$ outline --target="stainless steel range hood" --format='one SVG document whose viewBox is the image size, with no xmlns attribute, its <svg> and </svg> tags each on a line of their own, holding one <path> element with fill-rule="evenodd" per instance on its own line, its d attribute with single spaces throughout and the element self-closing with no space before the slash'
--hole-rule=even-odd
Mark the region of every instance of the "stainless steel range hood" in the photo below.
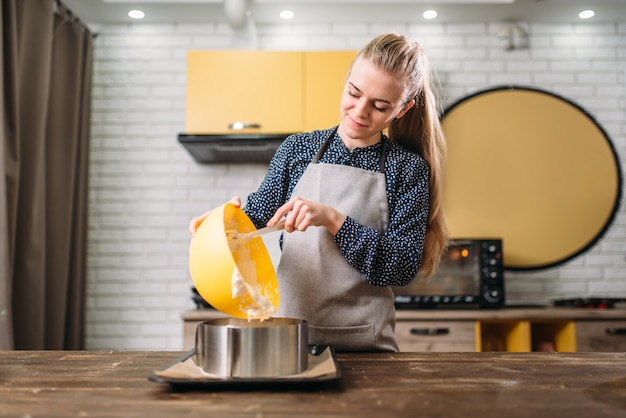
<svg viewBox="0 0 626 418">
<path fill-rule="evenodd" d="M 187 134 L 183 133 L 178 135 L 178 140 L 198 163 L 269 163 L 269 162 L 279 146 L 289 134 Z"/>
</svg>

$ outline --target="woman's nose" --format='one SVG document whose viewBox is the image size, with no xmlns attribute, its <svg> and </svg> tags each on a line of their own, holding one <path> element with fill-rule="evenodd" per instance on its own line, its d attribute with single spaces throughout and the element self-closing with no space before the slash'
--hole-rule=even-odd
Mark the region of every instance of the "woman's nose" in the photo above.
<svg viewBox="0 0 626 418">
<path fill-rule="evenodd" d="M 355 104 L 354 108 L 357 115 L 362 116 L 366 116 L 367 114 L 367 104 L 365 100 L 358 100 Z"/>
</svg>

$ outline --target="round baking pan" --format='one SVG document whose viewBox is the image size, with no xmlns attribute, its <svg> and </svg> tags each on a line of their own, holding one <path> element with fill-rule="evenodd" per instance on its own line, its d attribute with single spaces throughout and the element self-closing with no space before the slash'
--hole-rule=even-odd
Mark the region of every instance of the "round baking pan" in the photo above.
<svg viewBox="0 0 626 418">
<path fill-rule="evenodd" d="M 221 318 L 202 322 L 197 325 L 195 342 L 196 362 L 206 373 L 225 378 L 240 378 L 279 377 L 293 375 L 303 372 L 308 366 L 308 323 L 304 320 L 288 318 L 271 318 L 265 321 L 251 320 L 250 321 L 237 318 Z"/>
</svg>

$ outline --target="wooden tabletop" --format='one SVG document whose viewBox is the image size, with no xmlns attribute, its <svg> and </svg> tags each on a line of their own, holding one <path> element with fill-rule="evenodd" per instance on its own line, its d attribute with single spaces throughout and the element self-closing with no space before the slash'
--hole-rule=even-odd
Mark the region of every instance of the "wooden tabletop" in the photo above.
<svg viewBox="0 0 626 418">
<path fill-rule="evenodd" d="M 174 417 L 253 417 L 257 418 L 307 416 L 358 417 L 528 417 L 537 418 L 626 417 L 626 353 L 442 353 L 336 354 L 342 378 L 316 386 L 273 387 L 268 385 L 240 388 L 235 386 L 179 390 L 167 384 L 151 382 L 148 378 L 155 370 L 160 370 L 183 354 L 178 352 L 39 351 L 0 351 L 0 417 Z"/>
</svg>

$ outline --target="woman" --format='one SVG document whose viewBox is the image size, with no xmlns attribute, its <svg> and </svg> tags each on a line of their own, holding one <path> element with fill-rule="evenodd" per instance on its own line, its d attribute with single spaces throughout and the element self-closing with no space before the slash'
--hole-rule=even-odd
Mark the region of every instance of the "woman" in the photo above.
<svg viewBox="0 0 626 418">
<path fill-rule="evenodd" d="M 271 226 L 285 217 L 285 232 L 281 237 L 282 253 L 277 271 L 281 300 L 277 317 L 301 318 L 309 321 L 309 343 L 326 344 L 339 351 L 398 351 L 394 337 L 395 313 L 392 286 L 406 285 L 419 275 L 424 277 L 433 273 L 446 246 L 446 229 L 441 207 L 441 164 L 444 145 L 427 57 L 419 45 L 406 37 L 395 34 L 383 34 L 375 38 L 358 54 L 350 68 L 340 104 L 340 123 L 333 129 L 292 135 L 280 146 L 270 164 L 267 175 L 257 191 L 249 195 L 244 210 L 256 227 Z M 190 231 L 193 235 L 207 213 L 190 221 Z M 241 205 L 240 198 L 233 198 L 235 205 Z"/>
</svg>

